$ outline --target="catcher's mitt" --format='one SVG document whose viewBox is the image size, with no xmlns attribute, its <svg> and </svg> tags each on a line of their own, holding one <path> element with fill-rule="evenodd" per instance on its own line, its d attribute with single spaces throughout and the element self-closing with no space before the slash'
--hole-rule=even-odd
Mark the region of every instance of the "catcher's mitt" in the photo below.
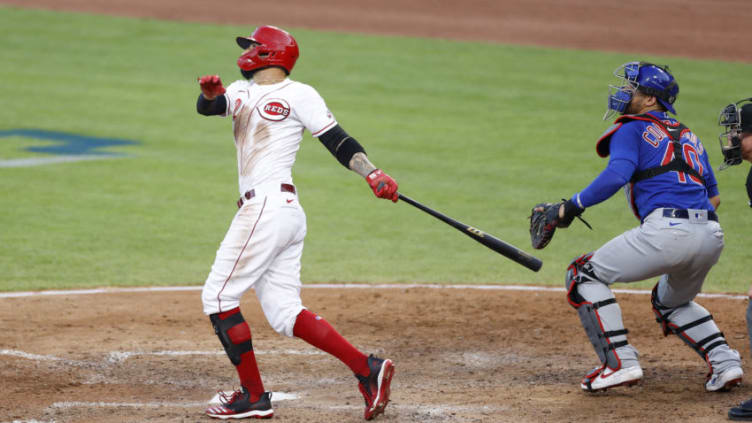
<svg viewBox="0 0 752 423">
<path fill-rule="evenodd" d="M 536 249 L 542 249 L 548 245 L 552 238 L 557 227 L 567 228 L 575 217 L 579 218 L 588 228 L 592 229 L 589 224 L 582 219 L 580 215 L 584 210 L 570 200 L 565 200 L 557 203 L 540 203 L 533 207 L 530 218 L 530 232 L 532 247 Z M 559 218 L 559 211 L 562 205 L 564 206 L 564 216 Z"/>
<path fill-rule="evenodd" d="M 532 209 L 530 219 L 530 232 L 532 247 L 536 249 L 542 249 L 548 245 L 554 234 L 559 221 L 559 210 L 562 203 L 539 203 Z"/>
</svg>

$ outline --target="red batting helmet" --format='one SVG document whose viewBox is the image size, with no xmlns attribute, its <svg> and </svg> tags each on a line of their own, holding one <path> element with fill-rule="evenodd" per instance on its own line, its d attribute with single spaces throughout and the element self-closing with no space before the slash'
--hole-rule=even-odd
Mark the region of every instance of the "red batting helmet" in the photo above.
<svg viewBox="0 0 752 423">
<path fill-rule="evenodd" d="M 237 62 L 238 66 L 244 71 L 254 71 L 263 68 L 274 66 L 278 66 L 284 69 L 288 75 L 294 66 L 296 61 L 299 56 L 299 50 L 296 40 L 288 32 L 273 26 L 260 26 L 248 37 L 237 37 L 236 41 L 239 46 L 244 49 L 252 48 L 241 55 Z"/>
</svg>

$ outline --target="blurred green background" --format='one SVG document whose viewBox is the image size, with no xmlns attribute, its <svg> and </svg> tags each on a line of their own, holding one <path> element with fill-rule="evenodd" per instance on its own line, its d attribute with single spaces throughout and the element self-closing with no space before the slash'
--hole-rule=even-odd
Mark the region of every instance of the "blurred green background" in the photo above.
<svg viewBox="0 0 752 423">
<path fill-rule="evenodd" d="M 365 182 L 338 164 L 328 151 L 306 133 L 293 174 L 309 222 L 303 261 L 303 282 L 396 282 L 533 284 L 561 286 L 568 261 L 638 224 L 621 193 L 585 212 L 593 232 L 577 222 L 559 233 L 544 251 L 531 250 L 527 218 L 534 203 L 568 197 L 585 187 L 607 163 L 594 153 L 595 141 L 610 123 L 601 121 L 612 70 L 628 60 L 646 60 L 669 64 L 682 89 L 676 105 L 680 118 L 703 140 L 715 168 L 722 161 L 717 142 L 717 115 L 725 104 L 752 95 L 751 64 L 400 37 L 366 36 L 289 28 L 301 46 L 301 56 L 291 78 L 315 86 L 342 126 L 363 144 L 373 162 L 397 179 L 402 193 L 536 255 L 545 262 L 537 274 L 477 244 L 459 232 L 408 205 L 376 199 Z M 0 6 L 0 71 L 2 108 L 0 131 L 25 128 L 131 140 L 139 144 L 106 148 L 127 157 L 29 167 L 0 167 L 0 290 L 30 290 L 77 287 L 202 284 L 233 215 L 238 194 L 235 153 L 230 120 L 196 114 L 197 76 L 219 73 L 226 85 L 240 77 L 235 61 L 240 52 L 233 37 L 247 33 L 249 28 L 18 9 Z M 717 173 L 723 201 L 719 214 L 726 233 L 726 249 L 705 284 L 705 291 L 744 292 L 752 281 L 750 238 L 752 219 L 744 188 L 747 164 Z M 0 137 L 0 161 L 50 156 L 26 151 L 26 147 L 50 145 L 49 141 L 13 136 Z M 628 286 L 650 287 L 654 280 Z"/>
</svg>

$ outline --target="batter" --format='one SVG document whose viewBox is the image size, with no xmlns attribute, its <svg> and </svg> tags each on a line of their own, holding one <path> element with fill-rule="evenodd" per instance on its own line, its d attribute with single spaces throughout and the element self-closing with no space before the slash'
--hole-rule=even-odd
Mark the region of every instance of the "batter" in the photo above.
<svg viewBox="0 0 752 423">
<path fill-rule="evenodd" d="M 364 419 L 369 420 L 383 412 L 389 400 L 394 365 L 391 360 L 366 355 L 354 347 L 325 320 L 303 307 L 300 296 L 300 269 L 307 219 L 298 199 L 298 189 L 293 183 L 291 170 L 305 129 L 320 140 L 341 164 L 364 177 L 377 197 L 397 201 L 397 182 L 369 161 L 362 146 L 342 129 L 315 88 L 288 78 L 299 55 L 298 43 L 288 32 L 272 26 L 261 26 L 249 37 L 237 37 L 236 42 L 244 50 L 237 63 L 244 77 L 225 88 L 217 74 L 199 78 L 201 93 L 196 107 L 201 115 L 231 116 L 237 155 L 239 193 L 238 210 L 220 246 L 202 292 L 203 307 L 239 376 L 241 388 L 233 393 L 221 393 L 221 404 L 207 408 L 206 415 L 215 418 L 268 418 L 273 416 L 270 392 L 265 391 L 253 350 L 251 332 L 239 309 L 240 298 L 250 288 L 254 289 L 267 320 L 273 329 L 282 335 L 301 338 L 310 344 L 337 357 L 353 371 L 365 401 Z"/>
<path fill-rule="evenodd" d="M 638 383 L 643 375 L 637 350 L 628 342 L 620 308 L 610 287 L 615 282 L 630 282 L 659 277 L 651 298 L 654 313 L 665 335 L 675 334 L 698 353 L 708 364 L 709 371 L 705 386 L 706 391 L 725 391 L 739 384 L 743 375 L 739 354 L 730 347 L 708 311 L 694 301 L 710 269 L 718 260 L 724 245 L 724 235 L 715 211 L 721 201 L 716 180 L 703 145 L 695 134 L 668 113 L 676 113 L 673 106 L 680 88 L 667 67 L 641 62 L 629 62 L 614 71 L 620 83 L 611 86 L 605 119 L 614 114 L 622 114 L 599 140 L 595 149 L 601 157 L 610 157 L 608 165 L 594 181 L 559 207 L 560 227 L 565 227 L 586 209 L 607 199 L 623 186 L 629 204 L 641 224 L 611 240 L 594 252 L 582 255 L 573 261 L 567 269 L 566 282 L 568 302 L 576 309 L 587 334 L 602 364 L 583 377 L 580 388 L 589 392 Z"/>
</svg>

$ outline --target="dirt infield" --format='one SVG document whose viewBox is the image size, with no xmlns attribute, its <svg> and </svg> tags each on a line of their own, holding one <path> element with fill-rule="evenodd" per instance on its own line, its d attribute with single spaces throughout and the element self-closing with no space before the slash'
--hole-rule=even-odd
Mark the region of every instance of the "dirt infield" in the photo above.
<svg viewBox="0 0 752 423">
<path fill-rule="evenodd" d="M 661 421 L 703 422 L 724 420 L 728 408 L 752 395 L 748 384 L 730 393 L 707 393 L 702 389 L 707 365 L 675 337 L 663 338 L 652 316 L 648 295 L 618 295 L 632 343 L 639 349 L 645 374 L 642 385 L 589 396 L 579 390 L 580 377 L 598 363 L 573 310 L 567 305 L 563 292 L 409 288 L 303 289 L 304 304 L 327 319 L 357 347 L 395 360 L 396 366 L 392 401 L 380 422 L 560 422 Z M 207 422 L 201 411 L 217 389 L 230 389 L 237 383 L 234 371 L 203 313 L 198 291 L 176 291 L 0 298 L 0 421 L 77 422 Z M 752 19 L 752 9 L 747 0 L 646 0 L 620 1 L 564 0 L 384 1 L 363 3 L 343 0 L 244 1 L 150 0 L 0 0 L 1 4 L 182 20 L 243 24 L 271 23 L 282 26 L 387 34 L 397 34 L 732 60 L 752 62 L 752 51 L 738 26 Z M 266 388 L 276 392 L 275 419 L 292 422 L 362 422 L 363 404 L 354 379 L 343 364 L 296 339 L 282 338 L 269 328 L 253 295 L 248 295 L 241 307 L 252 329 Z M 701 299 L 701 303 L 711 311 L 733 347 L 750 357 L 744 317 L 746 302 L 735 299 Z"/>
<path fill-rule="evenodd" d="M 617 294 L 633 344 L 639 349 L 645 373 L 643 384 L 591 396 L 580 391 L 579 378 L 598 363 L 574 312 L 566 302 L 563 291 L 513 291 L 442 288 L 356 288 L 303 288 L 303 298 L 308 307 L 331 321 L 351 342 L 363 350 L 392 358 L 396 365 L 392 401 L 380 422 L 486 422 L 669 421 L 704 422 L 723 419 L 728 408 L 752 395 L 747 385 L 729 393 L 706 393 L 703 386 L 707 365 L 675 336 L 664 338 L 652 316 L 648 295 Z M 201 308 L 199 291 L 179 292 L 146 292 L 0 298 L 0 319 L 4 332 L 0 346 L 0 420 L 75 422 L 179 422 L 210 421 L 201 413 L 217 389 L 231 389 L 237 377 Z M 284 338 L 271 331 L 252 293 L 241 306 L 252 328 L 258 359 L 267 389 L 298 397 L 275 402 L 275 419 L 292 422 L 362 422 L 363 403 L 354 378 L 343 364 L 297 339 Z M 737 299 L 700 299 L 713 314 L 733 346 L 749 357 L 744 318 L 745 302 Z"/>
</svg>

